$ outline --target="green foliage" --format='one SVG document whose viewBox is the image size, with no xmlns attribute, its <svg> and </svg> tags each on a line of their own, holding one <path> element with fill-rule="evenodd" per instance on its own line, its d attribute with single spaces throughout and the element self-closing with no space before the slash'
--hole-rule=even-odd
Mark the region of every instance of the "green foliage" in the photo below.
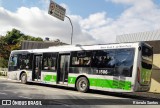
<svg viewBox="0 0 160 108">
<path fill-rule="evenodd" d="M 7 67 L 7 62 L 9 58 L 10 52 L 13 50 L 19 50 L 21 46 L 21 42 L 26 40 L 29 41 L 43 41 L 43 39 L 39 37 L 35 37 L 23 34 L 22 32 L 16 29 L 12 29 L 10 32 L 9 30 L 5 36 L 0 36 L 0 58 L 4 58 L 2 59 L 0 59 L 0 67 Z"/>
<path fill-rule="evenodd" d="M 4 39 L 6 43 L 7 41 L 7 44 L 12 45 L 14 45 L 18 43 L 19 42 L 19 38 L 24 36 L 24 34 L 19 31 L 20 30 L 12 29 L 12 31 L 8 31 Z"/>
<path fill-rule="evenodd" d="M 7 68 L 8 60 L 5 59 L 0 57 L 0 67 L 3 68 Z"/>
</svg>

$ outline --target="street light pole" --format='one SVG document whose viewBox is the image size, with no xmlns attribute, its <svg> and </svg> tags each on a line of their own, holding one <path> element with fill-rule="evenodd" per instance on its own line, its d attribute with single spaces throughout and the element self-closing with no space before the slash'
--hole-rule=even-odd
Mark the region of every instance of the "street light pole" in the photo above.
<svg viewBox="0 0 160 108">
<path fill-rule="evenodd" d="M 70 18 L 68 16 L 64 16 L 67 17 L 69 20 L 72 28 L 71 35 L 71 46 L 72 44 L 73 32 L 73 25 Z"/>
</svg>

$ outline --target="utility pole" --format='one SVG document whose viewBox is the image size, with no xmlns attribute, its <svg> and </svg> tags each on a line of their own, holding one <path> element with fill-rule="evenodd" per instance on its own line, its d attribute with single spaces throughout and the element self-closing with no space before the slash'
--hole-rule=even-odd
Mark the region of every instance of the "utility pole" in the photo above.
<svg viewBox="0 0 160 108">
<path fill-rule="evenodd" d="M 64 16 L 69 19 L 71 26 L 72 29 L 71 34 L 71 46 L 72 44 L 73 32 L 73 25 L 71 20 L 68 16 Z"/>
<path fill-rule="evenodd" d="M 64 19 L 65 17 L 69 19 L 71 26 L 72 29 L 71 34 L 71 45 L 72 45 L 73 31 L 73 27 L 71 19 L 67 16 L 65 15 L 66 11 L 66 9 L 56 3 L 51 0 L 50 1 L 50 3 L 48 13 L 53 16 L 63 21 L 64 21 Z"/>
</svg>

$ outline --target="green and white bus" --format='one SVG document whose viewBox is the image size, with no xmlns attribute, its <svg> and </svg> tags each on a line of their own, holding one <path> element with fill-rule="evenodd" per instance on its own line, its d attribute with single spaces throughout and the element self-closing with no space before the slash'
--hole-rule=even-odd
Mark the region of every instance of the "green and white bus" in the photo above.
<svg viewBox="0 0 160 108">
<path fill-rule="evenodd" d="M 151 76 L 153 57 L 153 48 L 149 45 L 145 43 L 141 42 L 135 43 L 122 43 L 118 44 L 98 45 L 71 45 L 50 47 L 45 49 L 18 50 L 12 51 L 10 55 L 8 66 L 8 78 L 14 80 L 18 80 L 22 82 L 22 83 L 33 82 L 63 86 L 74 87 L 81 92 L 85 92 L 91 89 L 107 91 L 116 92 L 129 92 L 144 91 L 148 91 L 150 87 L 151 80 Z"/>
</svg>

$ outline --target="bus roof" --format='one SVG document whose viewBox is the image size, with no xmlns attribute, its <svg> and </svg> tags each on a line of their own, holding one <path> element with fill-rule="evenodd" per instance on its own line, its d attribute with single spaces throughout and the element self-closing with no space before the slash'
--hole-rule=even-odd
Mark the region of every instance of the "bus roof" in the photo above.
<svg viewBox="0 0 160 108">
<path fill-rule="evenodd" d="M 15 50 L 11 52 L 13 53 L 21 53 L 19 52 L 34 53 L 49 52 L 66 52 L 73 51 L 88 50 L 92 50 L 107 49 L 114 49 L 129 48 L 133 48 L 139 46 L 141 42 L 138 42 L 134 43 L 118 43 L 112 44 L 96 45 L 69 45 L 57 46 L 53 46 L 48 48 L 42 49 L 38 49 L 22 50 Z"/>
</svg>

